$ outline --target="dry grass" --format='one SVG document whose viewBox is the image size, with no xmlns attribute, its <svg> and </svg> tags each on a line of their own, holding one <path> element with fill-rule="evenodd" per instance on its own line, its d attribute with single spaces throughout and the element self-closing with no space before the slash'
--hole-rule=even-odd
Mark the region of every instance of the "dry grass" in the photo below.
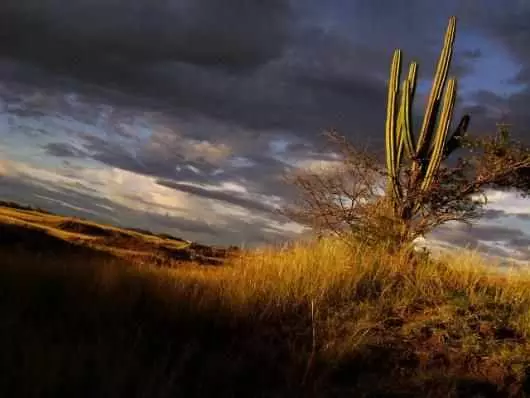
<svg viewBox="0 0 530 398">
<path fill-rule="evenodd" d="M 191 246 L 189 242 L 176 238 L 159 236 L 152 234 L 142 233 L 132 230 L 99 224 L 91 221 L 72 218 L 26 209 L 0 206 L 0 231 L 6 240 L 10 240 L 13 234 L 20 235 L 22 241 L 26 243 L 31 240 L 39 247 L 39 240 L 50 242 L 55 239 L 59 245 L 68 244 L 73 244 L 95 252 L 103 252 L 121 258 L 140 263 L 152 263 L 169 265 L 171 259 L 186 258 Z"/>
<path fill-rule="evenodd" d="M 350 248 L 332 239 L 243 253 L 223 267 L 202 267 L 191 264 L 176 269 L 137 265 L 102 253 L 39 254 L 22 248 L 0 248 L 0 307 L 3 317 L 0 329 L 1 352 L 0 361 L 0 396 L 107 396 L 118 397 L 231 396 L 275 397 L 286 396 L 415 396 L 422 397 L 471 396 L 479 392 L 486 396 L 522 396 L 529 389 L 530 351 L 530 278 L 526 275 L 495 272 L 472 253 L 434 261 L 422 258 L 414 265 L 402 254 L 389 255 L 385 248 L 367 250 L 361 246 Z"/>
</svg>

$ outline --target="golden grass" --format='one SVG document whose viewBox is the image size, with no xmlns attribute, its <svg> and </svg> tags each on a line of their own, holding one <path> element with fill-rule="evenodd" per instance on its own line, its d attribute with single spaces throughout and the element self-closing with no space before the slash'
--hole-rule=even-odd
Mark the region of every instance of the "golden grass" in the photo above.
<svg viewBox="0 0 530 398">
<path fill-rule="evenodd" d="M 169 239 L 154 235 L 143 234 L 135 231 L 101 224 L 95 222 L 66 217 L 34 211 L 0 206 L 0 222 L 3 228 L 2 233 L 10 233 L 9 227 L 13 227 L 23 234 L 22 230 L 33 231 L 33 240 L 38 240 L 36 233 L 47 235 L 65 243 L 78 245 L 98 252 L 107 253 L 119 258 L 125 258 L 135 262 L 144 263 L 148 262 L 157 263 L 169 262 L 167 255 L 160 254 L 159 250 L 165 250 L 169 253 L 174 252 L 185 251 L 190 247 L 190 243 L 174 239 Z"/>
<path fill-rule="evenodd" d="M 172 271 L 167 275 L 181 282 L 189 278 L 208 286 L 204 291 L 215 296 L 198 301 L 220 303 L 223 312 L 261 319 L 280 317 L 282 313 L 297 314 L 307 333 L 313 336 L 311 351 L 315 351 L 321 359 L 336 365 L 358 355 L 363 346 L 388 342 L 398 346 L 405 345 L 407 351 L 429 363 L 443 344 L 430 341 L 424 343 L 422 333 L 436 335 L 460 354 L 443 353 L 449 363 L 444 372 L 455 378 L 460 376 L 492 385 L 505 393 L 522 391 L 503 384 L 505 377 L 523 383 L 530 364 L 530 345 L 525 341 L 530 335 L 530 277 L 523 272 L 502 273 L 474 252 L 447 255 L 437 261 L 427 260 L 413 266 L 407 256 L 399 254 L 391 255 L 383 248 L 369 250 L 360 246 L 352 248 L 334 240 L 324 240 L 319 242 L 302 243 L 282 249 L 270 248 L 246 253 L 232 262 L 231 266 L 212 271 L 182 269 Z M 413 373 L 432 383 L 440 374 L 419 371 L 423 363 Z M 493 376 L 464 366 L 470 360 L 477 361 L 478 368 L 493 369 Z M 453 390 L 438 386 L 444 394 L 458 388 L 452 385 Z M 494 379 L 502 372 L 502 380 Z M 397 330 L 392 329 L 393 325 L 400 325 Z"/>
<path fill-rule="evenodd" d="M 162 244 L 168 247 L 175 248 L 183 248 L 189 245 L 187 242 L 163 238 L 155 235 L 147 235 L 135 231 L 102 224 L 87 220 L 83 220 L 51 214 L 41 213 L 37 211 L 16 209 L 0 206 L 0 222 L 9 223 L 27 226 L 45 230 L 60 237 L 75 237 L 85 239 L 89 239 L 94 237 L 89 234 L 64 230 L 62 226 L 68 223 L 81 227 L 92 227 L 110 234 L 122 235 L 141 239 L 147 242 L 155 244 Z"/>
<path fill-rule="evenodd" d="M 7 292 L 0 303 L 12 325 L 1 332 L 0 339 L 23 342 L 16 331 L 23 329 L 22 336 L 32 342 L 22 353 L 5 346 L 12 359 L 20 354 L 28 360 L 20 371 L 34 381 L 25 385 L 31 393 L 38 387 L 47 392 L 68 391 L 77 396 L 87 377 L 83 370 L 86 363 L 94 363 L 92 386 L 97 394 L 127 395 L 129 390 L 140 396 L 277 396 L 372 396 L 399 392 L 408 396 L 472 396 L 475 392 L 520 396 L 529 388 L 526 374 L 530 369 L 530 276 L 522 273 L 501 273 L 472 253 L 452 255 L 437 260 L 419 259 L 414 265 L 406 254 L 391 254 L 384 248 L 351 247 L 332 239 L 243 252 L 223 267 L 183 266 L 175 269 L 133 265 L 103 258 L 87 259 L 41 258 L 38 263 L 30 252 L 3 255 L 0 280 Z M 79 371 L 70 381 L 54 376 L 36 376 L 41 366 L 55 367 L 55 375 L 70 368 Z M 55 363 L 44 365 L 43 355 L 51 350 L 43 346 L 53 340 L 58 344 Z M 50 319 L 22 318 L 22 314 L 50 314 Z M 41 336 L 38 327 L 53 331 L 61 337 Z M 13 369 L 6 374 L 16 380 Z"/>
</svg>

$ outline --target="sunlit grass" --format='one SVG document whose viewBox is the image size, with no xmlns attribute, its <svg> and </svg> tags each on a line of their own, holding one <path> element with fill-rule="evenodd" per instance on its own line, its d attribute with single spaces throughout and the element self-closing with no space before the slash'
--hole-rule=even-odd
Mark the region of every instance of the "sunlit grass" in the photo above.
<svg viewBox="0 0 530 398">
<path fill-rule="evenodd" d="M 390 254 L 386 249 L 343 244 L 332 239 L 243 252 L 223 266 L 203 267 L 192 264 L 175 268 L 132 265 L 128 261 L 103 256 L 76 256 L 57 258 L 20 251 L 6 251 L 2 254 L 0 303 L 6 322 L 0 332 L 4 354 L 1 366 L 7 381 L 0 385 L 11 397 L 18 387 L 29 396 L 68 390 L 76 396 L 87 382 L 96 395 L 125 396 L 133 390 L 139 396 L 288 396 L 351 396 L 352 392 L 377 394 L 390 391 L 429 393 L 433 396 L 452 396 L 471 381 L 475 388 L 490 388 L 521 393 L 530 364 L 530 348 L 526 341 L 530 331 L 530 278 L 522 273 L 500 273 L 474 253 L 464 253 L 434 260 L 419 257 L 414 264 L 406 254 Z M 16 367 L 10 367 L 11 361 L 25 359 Z M 59 376 L 67 372 L 70 378 Z"/>
</svg>

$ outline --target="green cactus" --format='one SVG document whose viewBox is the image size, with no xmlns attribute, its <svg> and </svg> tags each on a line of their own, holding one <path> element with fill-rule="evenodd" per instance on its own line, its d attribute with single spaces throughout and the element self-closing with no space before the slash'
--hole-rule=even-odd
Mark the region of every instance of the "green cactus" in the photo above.
<svg viewBox="0 0 530 398">
<path fill-rule="evenodd" d="M 449 140 L 447 139 L 454 108 L 456 96 L 456 80 L 452 78 L 447 81 L 448 72 L 452 56 L 456 29 L 456 18 L 451 16 L 448 26 L 423 120 L 417 141 L 415 141 L 411 119 L 413 99 L 415 94 L 418 64 L 413 61 L 410 65 L 408 76 L 403 82 L 400 91 L 399 83 L 401 68 L 401 51 L 398 49 L 394 51 L 388 88 L 388 95 L 386 129 L 386 162 L 388 174 L 388 194 L 397 209 L 403 209 L 402 203 L 407 193 L 402 184 L 400 176 L 402 171 L 403 155 L 405 151 L 410 161 L 408 168 L 411 172 L 412 180 L 407 189 L 418 189 L 423 192 L 428 191 L 440 166 L 442 160 L 459 147 L 459 139 L 466 131 L 469 124 L 469 116 L 464 116 Z M 420 203 L 415 202 L 413 206 L 416 211 Z"/>
</svg>

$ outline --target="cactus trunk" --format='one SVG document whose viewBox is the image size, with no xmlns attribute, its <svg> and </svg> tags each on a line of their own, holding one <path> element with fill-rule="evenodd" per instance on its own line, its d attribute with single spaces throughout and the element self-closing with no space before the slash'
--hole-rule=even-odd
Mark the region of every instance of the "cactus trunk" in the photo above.
<svg viewBox="0 0 530 398">
<path fill-rule="evenodd" d="M 465 115 L 449 141 L 447 140 L 455 104 L 457 83 L 455 79 L 447 79 L 452 57 L 456 30 L 456 17 L 451 17 L 446 31 L 445 38 L 419 133 L 416 142 L 412 124 L 412 105 L 416 89 L 417 67 L 416 62 L 411 62 L 408 75 L 400 87 L 399 82 L 401 71 L 401 50 L 395 50 L 393 57 L 388 88 L 388 94 L 386 128 L 386 160 L 388 175 L 388 196 L 402 221 L 406 224 L 422 206 L 419 193 L 427 193 L 432 186 L 440 167 L 442 160 L 459 147 L 459 138 L 466 132 L 469 122 L 469 117 Z M 401 178 L 404 169 L 410 171 L 408 184 L 404 186 Z M 408 158 L 408 163 L 404 165 L 404 153 Z"/>
</svg>

